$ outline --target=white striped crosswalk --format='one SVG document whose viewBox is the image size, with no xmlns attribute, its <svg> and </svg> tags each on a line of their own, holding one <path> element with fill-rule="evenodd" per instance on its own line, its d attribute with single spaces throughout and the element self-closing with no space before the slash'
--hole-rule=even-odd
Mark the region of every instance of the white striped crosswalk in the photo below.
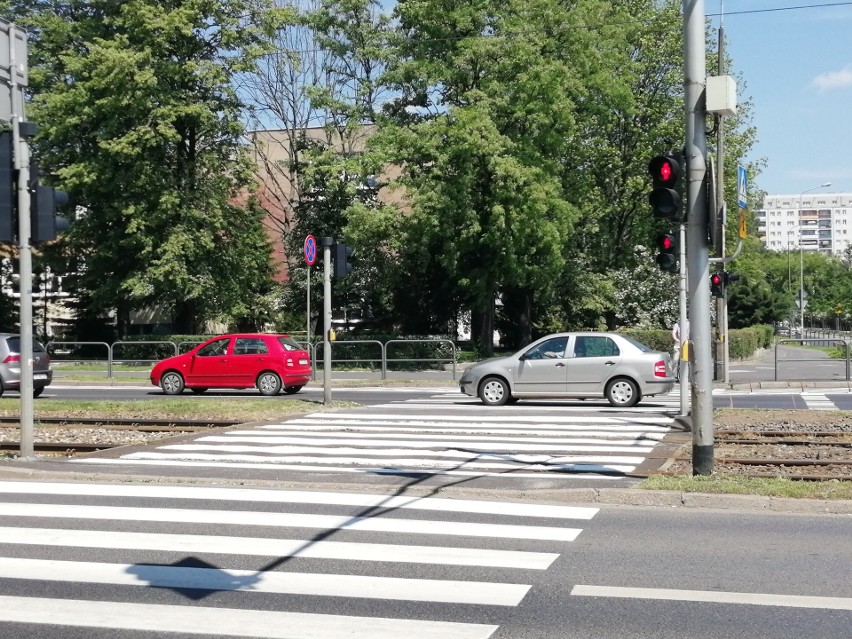
<svg viewBox="0 0 852 639">
<path fill-rule="evenodd" d="M 580 476 L 620 477 L 632 472 L 645 461 L 670 430 L 672 415 L 664 407 L 656 406 L 654 413 L 603 413 L 595 410 L 593 415 L 562 411 L 562 407 L 505 407 L 497 411 L 477 403 L 458 410 L 458 400 L 464 396 L 456 392 L 440 392 L 426 398 L 357 409 L 313 413 L 278 423 L 249 428 L 237 428 L 198 436 L 189 441 L 168 443 L 127 453 L 117 458 L 94 457 L 78 458 L 70 463 L 83 464 L 199 467 L 289 471 L 315 473 L 407 474 L 526 478 L 540 477 L 542 473 L 565 479 Z M 439 406 L 457 411 L 434 410 Z"/>
<path fill-rule="evenodd" d="M 339 638 L 453 638 L 486 639 L 499 627 L 500 611 L 518 606 L 532 587 L 536 573 L 545 572 L 581 531 L 575 524 L 594 518 L 597 508 L 415 496 L 183 486 L 42 482 L 0 482 L 0 637 L 13 625 L 125 630 L 199 636 Z M 207 605 L 204 593 L 218 594 Z M 333 611 L 323 602 L 335 597 Z"/>
</svg>

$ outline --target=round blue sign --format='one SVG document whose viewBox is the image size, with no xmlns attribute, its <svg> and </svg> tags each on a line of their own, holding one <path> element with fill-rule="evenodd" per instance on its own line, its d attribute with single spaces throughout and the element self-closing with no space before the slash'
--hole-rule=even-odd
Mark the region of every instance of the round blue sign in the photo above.
<svg viewBox="0 0 852 639">
<path fill-rule="evenodd" d="M 307 265 L 314 265 L 317 257 L 317 243 L 315 237 L 312 235 L 308 235 L 305 240 L 304 245 L 304 254 Z"/>
</svg>

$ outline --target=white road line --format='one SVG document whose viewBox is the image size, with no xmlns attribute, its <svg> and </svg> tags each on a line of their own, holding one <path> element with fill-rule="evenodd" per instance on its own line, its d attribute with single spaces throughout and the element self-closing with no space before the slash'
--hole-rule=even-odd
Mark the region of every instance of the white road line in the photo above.
<svg viewBox="0 0 852 639">
<path fill-rule="evenodd" d="M 474 566 L 532 570 L 546 570 L 559 555 L 554 553 L 434 546 L 318 541 L 306 539 L 277 539 L 208 535 L 199 535 L 56 529 L 0 527 L 0 543 L 43 546 L 156 551 L 272 557 L 279 558 L 287 557 L 456 566 Z"/>
<path fill-rule="evenodd" d="M 600 413 L 654 413 L 662 416 L 670 414 L 674 411 L 679 410 L 679 401 L 673 399 L 656 399 L 651 402 L 630 408 L 617 408 L 610 405 L 604 400 L 582 402 L 578 401 L 569 405 L 555 405 L 549 404 L 545 407 L 548 412 L 565 413 L 586 413 L 593 411 Z M 448 410 L 465 411 L 481 410 L 484 406 L 478 401 L 465 402 L 461 401 L 428 403 L 417 400 L 408 400 L 372 405 L 374 409 L 380 408 L 397 409 L 402 405 L 413 406 L 421 406 L 430 410 Z M 528 404 L 531 409 L 535 404 Z M 656 405 L 647 405 L 652 403 Z"/>
<path fill-rule="evenodd" d="M 806 608 L 845 610 L 852 610 L 852 598 L 786 595 L 734 592 L 640 588 L 576 585 L 570 595 L 583 596 L 646 599 L 753 605 Z"/>
<path fill-rule="evenodd" d="M 502 463 L 496 462 L 468 461 L 480 459 L 479 455 L 474 454 L 468 459 L 445 461 L 435 458 L 418 459 L 414 458 L 402 459 L 394 456 L 395 467 L 366 468 L 363 470 L 404 473 L 406 469 L 421 472 L 431 472 L 462 467 L 469 469 L 501 469 L 511 471 L 520 468 L 527 470 L 577 472 L 581 471 L 602 472 L 630 472 L 635 469 L 635 465 L 643 462 L 645 457 L 617 457 L 585 458 L 586 462 L 576 464 L 509 462 Z M 122 456 L 122 460 L 130 462 L 148 460 L 181 460 L 192 461 L 263 462 L 282 468 L 289 462 L 291 468 L 302 470 L 308 469 L 298 464 L 329 464 L 313 468 L 326 472 L 353 465 L 382 463 L 372 457 L 347 457 L 294 455 L 283 457 L 271 457 L 260 454 L 177 452 L 165 452 L 146 452 L 132 453 Z M 620 464 L 620 460 L 629 460 L 630 466 Z M 519 477 L 513 472 L 512 477 Z"/>
<path fill-rule="evenodd" d="M 5 503 L 0 511 L 0 517 L 37 517 L 183 523 L 304 528 L 331 530 L 346 530 L 453 536 L 488 537 L 558 541 L 574 541 L 582 529 L 542 526 L 532 526 L 501 524 L 486 524 L 430 520 L 409 520 L 381 517 L 353 517 L 296 513 L 279 513 L 227 510 L 204 510 L 92 506 L 57 504 Z"/>
<path fill-rule="evenodd" d="M 426 423 L 409 420 L 403 423 L 388 422 L 384 425 L 354 420 L 330 423 L 312 422 L 304 422 L 300 421 L 280 425 L 265 425 L 249 430 L 230 430 L 221 432 L 223 436 L 251 435 L 256 436 L 297 435 L 338 430 L 344 426 L 358 432 L 385 433 L 423 433 L 425 429 L 430 433 L 476 433 L 496 436 L 511 435 L 523 435 L 593 437 L 599 439 L 638 438 L 662 440 L 670 429 L 646 429 L 619 427 L 598 427 L 594 428 L 587 426 L 548 428 L 548 424 L 541 424 L 539 428 L 526 424 L 514 426 L 500 425 L 490 426 L 485 424 L 475 425 Z"/>
<path fill-rule="evenodd" d="M 506 451 L 519 452 L 546 452 L 555 451 L 592 453 L 599 452 L 648 453 L 654 448 L 654 442 L 637 441 L 634 445 L 628 440 L 607 444 L 599 440 L 566 440 L 556 443 L 534 444 L 521 443 L 512 439 L 500 438 L 496 441 L 478 437 L 467 439 L 454 438 L 421 440 L 397 439 L 375 439 L 357 434 L 349 436 L 333 433 L 319 433 L 306 437 L 288 437 L 276 438 L 258 437 L 239 437 L 205 436 L 194 439 L 206 448 L 226 449 L 226 442 L 234 446 L 251 443 L 264 445 L 262 447 L 252 446 L 243 449 L 258 452 L 264 450 L 270 453 L 292 453 L 300 451 L 319 452 L 336 448 L 366 451 L 376 450 L 377 446 L 390 454 L 398 454 L 393 451 L 419 451 L 440 450 L 444 448 L 456 448 L 474 451 L 478 454 L 486 452 L 498 453 Z M 180 450 L 183 444 L 166 444 L 155 447 L 159 450 Z M 353 449 L 352 444 L 362 445 Z"/>
<path fill-rule="evenodd" d="M 72 464 L 101 465 L 127 465 L 164 467 L 270 470 L 279 471 L 283 470 L 307 472 L 393 475 L 405 475 L 414 472 L 410 469 L 381 467 L 354 467 L 312 466 L 280 463 L 205 461 L 190 461 L 175 459 L 80 458 L 68 460 Z M 543 475 L 539 472 L 516 472 L 517 466 L 513 466 L 510 472 L 494 472 L 457 470 L 423 469 L 415 472 L 437 476 L 508 478 L 533 478 L 540 479 Z M 548 479 L 562 479 L 570 481 L 577 480 L 595 472 L 590 469 L 588 473 L 582 475 L 559 472 L 547 475 Z M 598 480 L 622 481 L 626 478 L 604 475 L 595 477 Z M 634 467 L 623 469 L 606 469 L 615 472 L 631 472 Z"/>
<path fill-rule="evenodd" d="M 165 445 L 151 452 L 128 453 L 124 458 L 143 459 L 150 455 L 167 454 L 172 457 L 182 457 L 207 456 L 236 459 L 256 459 L 260 461 L 280 460 L 310 462 L 334 461 L 334 463 L 375 463 L 384 457 L 392 457 L 395 462 L 406 465 L 443 464 L 449 468 L 463 460 L 475 461 L 483 467 L 516 467 L 520 465 L 557 465 L 561 463 L 601 463 L 640 464 L 646 459 L 640 454 L 651 452 L 650 448 L 630 448 L 626 450 L 618 450 L 614 447 L 593 451 L 582 450 L 578 452 L 632 452 L 638 454 L 633 456 L 604 454 L 598 455 L 566 455 L 565 451 L 574 450 L 570 447 L 547 454 L 518 454 L 506 452 L 484 452 L 474 449 L 468 451 L 450 450 L 435 450 L 423 451 L 407 449 L 382 449 L 335 447 L 285 447 L 194 444 Z M 415 457 L 425 452 L 429 457 Z"/>
<path fill-rule="evenodd" d="M 0 621 L 11 623 L 28 623 L 169 633 L 178 633 L 274 639 L 292 639 L 296 628 L 300 639 L 398 639 L 402 637 L 415 637 L 419 639 L 488 639 L 499 626 L 449 622 L 378 618 L 206 607 L 121 603 L 115 602 L 0 596 Z M 45 611 L 51 611 L 46 618 Z"/>
<path fill-rule="evenodd" d="M 351 419 L 377 421 L 408 421 L 412 419 L 435 420 L 439 423 L 454 422 L 489 424 L 509 423 L 513 425 L 531 422 L 538 424 L 546 423 L 550 425 L 561 424 L 571 425 L 582 424 L 609 425 L 645 425 L 663 430 L 665 426 L 661 425 L 661 420 L 670 423 L 674 420 L 667 418 L 655 418 L 635 416 L 625 417 L 580 416 L 536 415 L 517 415 L 496 413 L 485 418 L 480 415 L 480 419 L 488 419 L 482 422 L 474 422 L 469 415 L 443 415 L 439 418 L 423 416 L 415 416 L 410 413 L 374 413 L 348 412 L 312 413 L 298 419 L 318 419 L 324 421 L 334 421 Z M 285 427 L 289 422 L 281 422 Z"/>
<path fill-rule="evenodd" d="M 286 490 L 246 488 L 226 488 L 203 486 L 132 485 L 118 484 L 97 484 L 62 482 L 0 482 L 0 493 L 13 494 L 34 494 L 163 498 L 202 500 L 222 500 L 248 502 L 316 504 L 403 509 L 568 519 L 591 519 L 599 512 L 599 508 L 510 502 L 444 498 L 412 495 L 393 495 Z"/>
<path fill-rule="evenodd" d="M 6 557 L 0 564 L 0 578 L 163 588 L 192 589 L 305 595 L 477 605 L 517 606 L 530 589 L 531 585 L 472 581 L 398 578 L 339 574 L 281 572 L 275 571 L 267 572 L 167 565 L 106 563 L 17 558 Z"/>
<path fill-rule="evenodd" d="M 826 394 L 815 392 L 802 392 L 801 396 L 810 410 L 838 410 L 837 406 L 826 396 Z"/>
</svg>

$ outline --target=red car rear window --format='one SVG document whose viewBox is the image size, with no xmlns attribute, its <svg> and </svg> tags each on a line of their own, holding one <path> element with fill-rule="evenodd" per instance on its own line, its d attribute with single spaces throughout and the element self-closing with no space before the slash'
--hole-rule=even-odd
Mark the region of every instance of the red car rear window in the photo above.
<svg viewBox="0 0 852 639">
<path fill-rule="evenodd" d="M 278 339 L 284 349 L 288 351 L 305 350 L 305 348 L 297 342 L 291 338 L 284 336 L 279 336 Z"/>
</svg>

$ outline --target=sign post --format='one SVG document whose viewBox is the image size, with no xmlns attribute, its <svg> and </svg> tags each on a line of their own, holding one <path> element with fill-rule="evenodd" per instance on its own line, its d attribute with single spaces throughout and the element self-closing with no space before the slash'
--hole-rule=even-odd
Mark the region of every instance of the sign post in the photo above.
<svg viewBox="0 0 852 639">
<path fill-rule="evenodd" d="M 14 168 L 18 171 L 17 188 L 18 232 L 20 287 L 20 401 L 21 405 L 20 422 L 20 458 L 25 459 L 34 457 L 33 373 L 32 271 L 32 258 L 29 191 L 30 169 L 29 147 L 22 131 L 25 127 L 24 91 L 28 81 L 27 33 L 12 23 L 0 21 L 0 119 L 11 124 Z"/>
<path fill-rule="evenodd" d="M 311 334 L 310 319 L 310 298 L 311 266 L 315 264 L 317 256 L 317 245 L 315 237 L 309 234 L 304 241 L 304 254 L 307 266 L 307 281 L 306 285 L 307 293 L 307 326 L 306 337 L 308 349 L 310 353 Z"/>
<path fill-rule="evenodd" d="M 742 166 L 738 166 L 737 194 L 739 207 L 745 209 L 747 208 L 747 173 L 746 168 Z"/>
</svg>

